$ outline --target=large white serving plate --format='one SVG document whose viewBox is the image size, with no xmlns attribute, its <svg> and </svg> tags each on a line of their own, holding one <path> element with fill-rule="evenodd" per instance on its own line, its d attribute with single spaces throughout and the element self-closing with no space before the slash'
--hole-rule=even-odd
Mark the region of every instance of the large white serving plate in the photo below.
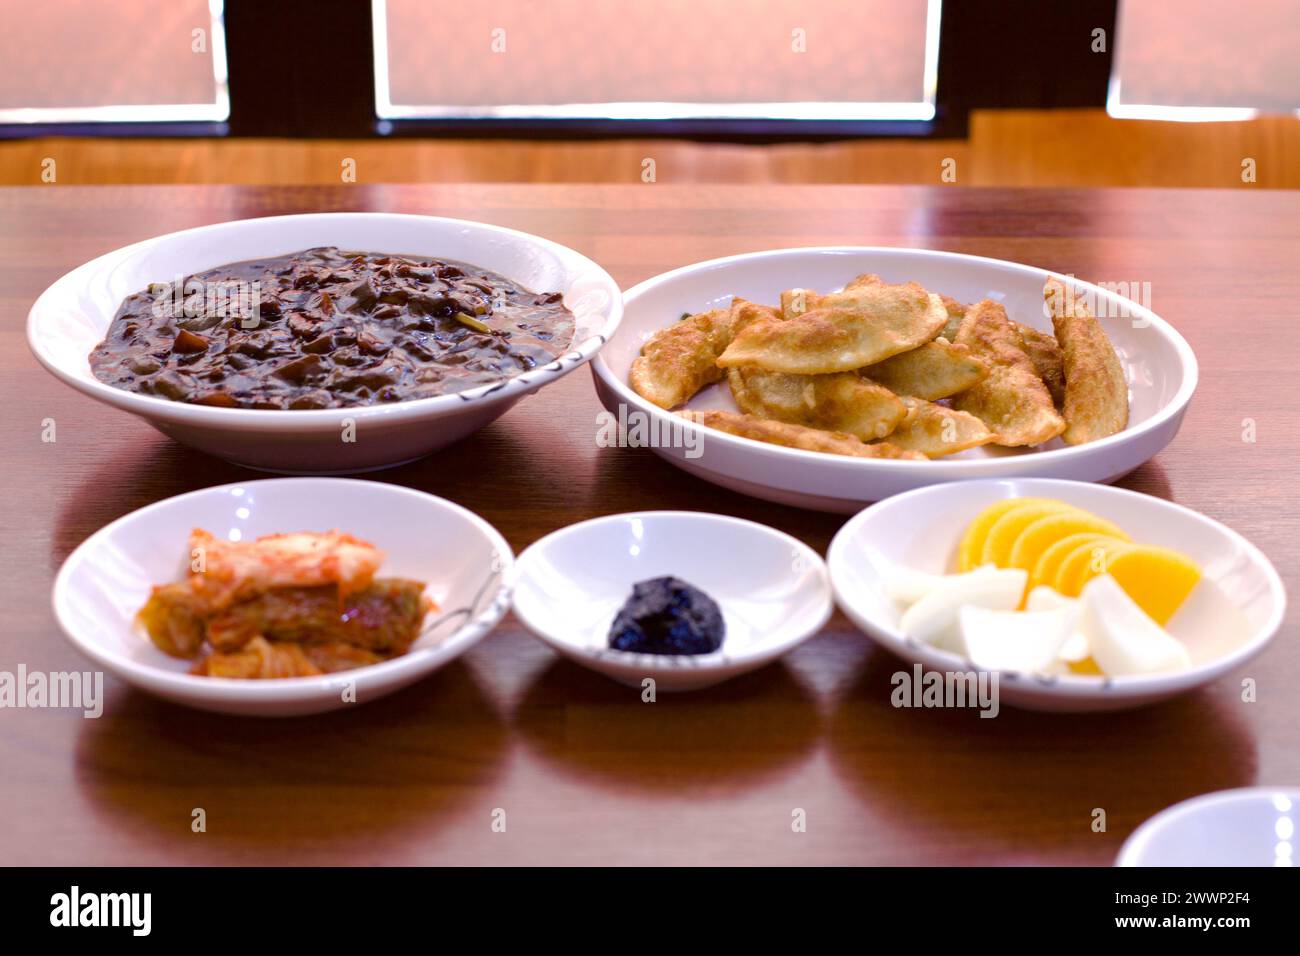
<svg viewBox="0 0 1300 956">
<path fill-rule="evenodd" d="M 29 345 L 40 362 L 56 376 L 87 395 L 138 416 L 178 441 L 234 462 L 268 470 L 305 473 L 337 473 L 370 470 L 412 460 L 463 438 L 505 413 L 515 402 L 590 360 L 615 331 L 623 313 L 618 285 L 600 266 L 570 248 L 533 235 L 483 223 L 437 217 L 376 213 L 323 213 L 233 221 L 160 236 L 108 253 L 61 277 L 41 295 L 30 311 L 27 328 Z M 115 388 L 95 379 L 87 357 L 101 340 L 124 298 L 151 286 L 230 263 L 331 245 L 354 250 L 435 257 L 461 261 L 493 271 L 535 292 L 560 291 L 576 319 L 573 345 L 560 359 L 512 379 L 450 395 L 365 407 L 313 410 L 233 409 L 186 404 Z"/>
<path fill-rule="evenodd" d="M 937 671 L 965 672 L 974 669 L 961 656 L 908 638 L 897 629 L 903 608 L 886 594 L 883 573 L 894 564 L 936 574 L 954 571 L 957 544 L 967 524 L 988 504 L 1010 497 L 1054 498 L 1110 520 L 1131 535 L 1135 542 L 1175 548 L 1201 566 L 1203 579 L 1167 625 L 1167 631 L 1186 645 L 1193 666 L 1180 672 L 1142 676 L 1105 677 L 1077 675 L 1050 677 L 1000 672 L 1000 701 L 1034 710 L 1084 712 L 1122 709 L 1153 703 L 1199 687 L 1229 672 L 1260 653 L 1281 627 L 1287 600 L 1281 579 L 1269 560 L 1242 536 L 1217 521 L 1169 501 L 1105 485 L 1043 478 L 978 481 L 917 489 L 871 506 L 845 524 L 832 541 L 827 564 L 838 605 L 867 635 L 904 660 Z"/>
<path fill-rule="evenodd" d="M 1103 288 L 1026 265 L 973 256 L 927 250 L 868 247 L 822 247 L 759 252 L 703 262 L 665 273 L 634 286 L 624 294 L 624 317 L 619 330 L 591 366 L 597 390 L 604 407 L 616 415 L 638 413 L 661 426 L 681 420 L 637 395 L 627 384 L 630 367 L 647 338 L 683 315 L 728 305 L 734 295 L 775 305 L 782 291 L 796 286 L 831 292 L 862 272 L 878 273 L 888 282 L 913 281 L 969 304 L 986 297 L 1004 304 L 1011 319 L 1051 332 L 1051 321 L 1044 313 L 1042 291 L 1046 279 L 1054 275 L 1072 284 L 1078 294 L 1094 293 L 1104 327 L 1117 350 L 1129 384 L 1131 421 L 1125 431 L 1088 445 L 1069 447 L 1057 440 L 1031 451 L 983 447 L 932 461 L 871 460 L 802 451 L 742 438 L 690 423 L 683 427 L 698 431 L 699 443 L 655 444 L 656 453 L 689 472 L 730 489 L 785 504 L 844 513 L 856 512 L 865 504 L 923 485 L 975 478 L 1029 476 L 1109 482 L 1123 475 L 1157 454 L 1175 436 L 1197 383 L 1197 361 L 1183 337 L 1147 308 Z M 736 409 L 724 382 L 703 390 L 687 407 Z"/>
<path fill-rule="evenodd" d="M 92 660 L 130 684 L 171 701 L 205 710 L 257 716 L 288 716 L 323 712 L 366 703 L 417 681 L 468 649 L 497 625 L 509 607 L 514 573 L 513 554 L 507 542 L 489 523 L 459 505 L 433 495 L 386 483 L 334 478 L 282 478 L 218 486 L 166 499 L 128 514 L 94 533 L 68 557 L 56 578 L 52 596 L 56 617 L 71 642 Z M 322 676 L 261 680 L 242 680 L 191 675 L 191 663 L 160 652 L 133 620 L 153 586 L 183 579 L 189 562 L 187 535 L 198 526 L 219 537 L 237 541 L 280 532 L 341 530 L 381 547 L 387 557 L 378 575 L 422 580 L 439 607 L 426 618 L 422 635 L 405 655 L 377 664 Z"/>
</svg>

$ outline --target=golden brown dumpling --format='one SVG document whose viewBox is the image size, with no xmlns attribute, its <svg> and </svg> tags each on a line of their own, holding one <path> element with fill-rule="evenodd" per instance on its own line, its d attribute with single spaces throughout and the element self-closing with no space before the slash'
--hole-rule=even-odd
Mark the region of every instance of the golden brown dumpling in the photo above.
<svg viewBox="0 0 1300 956">
<path fill-rule="evenodd" d="M 723 367 L 755 366 L 769 370 L 797 374 L 824 374 L 853 370 L 878 362 L 932 340 L 947 323 L 947 313 L 939 297 L 911 282 L 898 285 L 870 284 L 822 298 L 822 306 L 789 318 L 757 320 L 739 332 L 717 361 Z"/>
<path fill-rule="evenodd" d="M 958 410 L 968 412 L 982 420 L 995 435 L 995 443 L 1008 446 L 1038 445 L 1060 435 L 1067 423 L 1056 411 L 1050 394 L 1024 349 L 1019 332 L 1009 320 L 1003 307 L 987 299 L 968 308 L 957 335 L 957 344 L 966 346 L 990 367 L 988 376 L 973 387 L 953 397 L 952 406 Z"/>
<path fill-rule="evenodd" d="M 728 369 L 728 381 L 737 405 L 744 413 L 809 427 L 851 434 L 865 441 L 885 437 L 906 415 L 906 408 L 901 400 L 887 389 L 852 372 L 835 373 L 828 375 L 794 375 L 747 367 Z"/>
</svg>

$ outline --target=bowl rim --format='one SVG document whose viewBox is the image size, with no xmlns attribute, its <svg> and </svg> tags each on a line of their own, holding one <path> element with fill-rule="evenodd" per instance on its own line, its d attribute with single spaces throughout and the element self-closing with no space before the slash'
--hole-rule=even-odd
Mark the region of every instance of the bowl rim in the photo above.
<svg viewBox="0 0 1300 956">
<path fill-rule="evenodd" d="M 1121 846 L 1114 865 L 1120 867 L 1135 867 L 1151 865 L 1168 865 L 1143 863 L 1141 858 L 1147 851 L 1151 840 L 1159 832 L 1190 814 L 1194 814 L 1208 807 L 1226 804 L 1253 802 L 1271 797 L 1283 796 L 1300 804 L 1300 787 L 1284 785 L 1274 786 L 1256 785 L 1207 792 L 1188 798 L 1164 808 L 1142 822 L 1130 833 Z"/>
<path fill-rule="evenodd" d="M 348 418 L 373 424 L 394 424 L 436 417 L 475 402 L 498 402 L 512 400 L 554 381 L 592 359 L 617 330 L 623 315 L 622 293 L 616 281 L 602 266 L 576 250 L 535 234 L 479 221 L 415 214 L 366 211 L 362 212 L 319 212 L 237 219 L 188 228 L 145 239 L 100 255 L 60 276 L 39 295 L 29 310 L 26 325 L 26 339 L 30 351 L 47 371 L 84 394 L 147 419 L 191 426 L 271 432 L 336 432 Z M 549 252 L 563 265 L 570 277 L 578 274 L 594 276 L 607 297 L 604 320 L 597 331 L 570 347 L 553 362 L 508 379 L 449 394 L 383 404 L 324 409 L 245 409 L 198 405 L 127 391 L 102 382 L 90 375 L 84 378 L 47 352 L 40 324 L 54 299 L 84 284 L 86 280 L 152 247 L 200 233 L 234 233 L 247 228 L 274 229 L 277 222 L 313 220 L 395 220 L 436 224 L 448 229 L 475 229 Z M 419 254 L 392 252 L 395 256 Z"/>
<path fill-rule="evenodd" d="M 1008 460 L 1057 463 L 1099 455 L 1158 431 L 1185 411 L 1199 382 L 1199 364 L 1187 340 L 1166 320 L 1139 303 L 1081 279 L 1022 263 L 971 254 L 901 246 L 809 246 L 770 249 L 705 260 L 670 270 L 636 284 L 623 292 L 625 315 L 640 297 L 656 288 L 697 272 L 720 270 L 740 262 L 814 255 L 855 256 L 884 253 L 903 257 L 953 259 L 993 265 L 1038 278 L 1057 278 L 1075 289 L 1087 291 L 1110 302 L 1120 303 L 1170 342 L 1178 356 L 1182 380 L 1173 397 L 1146 420 L 1107 437 L 1086 444 L 1038 451 L 1025 455 L 970 459 L 941 458 L 923 461 L 900 459 L 863 459 L 785 447 L 738 436 L 689 421 L 646 400 L 612 372 L 604 353 L 592 360 L 592 370 L 619 398 L 663 423 L 676 424 L 739 452 L 762 450 L 793 463 L 813 463 L 847 472 L 892 472 L 902 477 L 925 477 L 946 479 L 991 477 L 1005 473 Z"/>
<path fill-rule="evenodd" d="M 1092 698 L 1102 695 L 1131 698 L 1189 689 L 1214 679 L 1256 656 L 1277 636 L 1286 613 L 1287 597 L 1281 577 L 1267 556 L 1240 533 L 1213 518 L 1169 500 L 1110 485 L 1066 479 L 1028 477 L 973 480 L 954 484 L 925 486 L 887 498 L 857 513 L 836 533 L 828 549 L 827 564 L 838 607 L 867 635 L 887 650 L 910 661 L 932 658 L 947 670 L 980 670 L 956 653 L 914 641 L 883 622 L 858 610 L 843 580 L 851 538 L 880 511 L 909 506 L 914 499 L 937 495 L 948 497 L 977 488 L 1023 484 L 1028 486 L 1015 494 L 1051 497 L 1053 490 L 1087 488 L 1104 497 L 1113 496 L 1143 502 L 1142 506 L 1169 512 L 1210 527 L 1234 541 L 1263 572 L 1275 605 L 1272 614 L 1243 644 L 1224 655 L 1175 673 L 1098 677 L 1086 675 L 1062 675 L 1049 678 L 1009 671 L 997 671 L 1003 680 L 1009 677 L 1017 686 L 1032 687 L 1036 692 L 1060 698 Z"/>
<path fill-rule="evenodd" d="M 530 632 L 549 645 L 567 655 L 610 669 L 633 670 L 645 674 L 686 671 L 722 671 L 757 665 L 781 656 L 822 631 L 833 613 L 835 605 L 833 588 L 826 561 L 816 550 L 792 535 L 756 521 L 708 511 L 676 510 L 644 510 L 604 515 L 582 520 L 557 529 L 543 536 L 523 550 L 517 558 L 515 598 L 529 575 L 529 565 L 544 546 L 599 525 L 618 523 L 631 519 L 681 519 L 706 525 L 728 525 L 745 533 L 766 535 L 792 547 L 815 573 L 822 605 L 814 627 L 793 629 L 791 636 L 774 643 L 732 653 L 721 650 L 707 654 L 674 656 L 622 651 L 608 648 L 593 648 L 571 642 L 532 618 L 516 600 L 513 612 Z"/>
<path fill-rule="evenodd" d="M 98 529 L 78 545 L 61 564 L 50 593 L 54 615 L 66 639 L 86 657 L 130 683 L 175 697 L 221 701 L 298 702 L 335 694 L 348 684 L 382 683 L 385 677 L 395 677 L 414 671 L 420 675 L 462 652 L 494 628 L 510 608 L 516 573 L 516 559 L 510 545 L 497 529 L 476 513 L 448 499 L 401 485 L 355 478 L 305 476 L 255 479 L 207 487 L 162 499 L 133 510 Z M 362 494 L 390 494 L 409 500 L 413 505 L 445 509 L 462 516 L 494 546 L 502 565 L 495 594 L 484 602 L 484 610 L 431 647 L 413 649 L 389 660 L 341 672 L 305 677 L 259 679 L 255 680 L 194 675 L 165 669 L 118 654 L 83 636 L 72 624 L 64 605 L 70 590 L 70 578 L 98 541 L 165 506 L 238 488 L 271 484 L 283 487 L 284 482 L 367 487 L 357 489 Z"/>
</svg>

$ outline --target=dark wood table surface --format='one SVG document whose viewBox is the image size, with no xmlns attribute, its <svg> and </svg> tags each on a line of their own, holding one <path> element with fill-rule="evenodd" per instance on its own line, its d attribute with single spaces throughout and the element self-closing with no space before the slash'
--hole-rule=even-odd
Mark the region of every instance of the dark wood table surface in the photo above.
<svg viewBox="0 0 1300 956">
<path fill-rule="evenodd" d="M 894 710 L 888 677 L 899 665 L 837 614 L 823 632 L 776 664 L 713 689 L 642 704 L 637 694 L 561 659 L 509 618 L 475 649 L 418 685 L 381 701 L 314 719 L 258 720 L 203 714 L 156 700 L 109 677 L 101 719 L 61 710 L 0 709 L 0 864 L 776 863 L 785 864 L 1109 864 L 1131 829 L 1159 810 L 1198 793 L 1253 784 L 1300 784 L 1300 650 L 1293 616 L 1266 654 L 1207 688 L 1160 706 L 1114 715 L 1062 715 Z M 1268 191 L 1022 190 L 922 187 L 686 187 L 660 183 L 623 186 L 36 187 L 0 189 L 0 422 L 4 475 L 0 671 L 88 669 L 61 635 L 48 605 L 53 576 L 70 551 L 96 529 L 142 505 L 196 488 L 253 477 L 252 473 L 179 446 L 134 418 L 91 401 L 47 376 L 27 351 L 23 324 L 33 298 L 67 269 L 121 245 L 181 228 L 239 218 L 322 210 L 369 210 L 452 215 L 520 228 L 569 244 L 600 262 L 624 285 L 699 259 L 774 247 L 844 243 L 927 247 L 1013 259 L 1095 280 L 1151 282 L 1153 307 L 1185 334 L 1201 360 L 1201 383 L 1181 433 L 1169 448 L 1120 483 L 1219 518 L 1258 544 L 1275 562 L 1292 594 L 1300 571 L 1300 395 L 1300 194 Z M 795 534 L 822 552 L 844 519 L 738 497 L 680 472 L 648 451 L 596 447 L 597 398 L 583 369 L 519 405 L 491 427 L 432 458 L 373 476 L 448 497 L 487 517 L 518 551 L 552 530 L 587 517 L 650 507 L 732 512 Z M 191 832 L 193 809 L 206 810 L 207 832 Z M 1242 702 L 1242 679 L 1257 681 L 1258 700 Z M 45 418 L 57 421 L 57 442 L 41 442 Z M 794 809 L 807 812 L 807 832 L 791 832 Z M 1091 828 L 1096 807 L 1107 811 L 1105 833 Z M 492 830 L 495 809 L 506 810 L 506 832 Z M 1258 440 L 1243 442 L 1244 420 L 1254 420 Z"/>
</svg>

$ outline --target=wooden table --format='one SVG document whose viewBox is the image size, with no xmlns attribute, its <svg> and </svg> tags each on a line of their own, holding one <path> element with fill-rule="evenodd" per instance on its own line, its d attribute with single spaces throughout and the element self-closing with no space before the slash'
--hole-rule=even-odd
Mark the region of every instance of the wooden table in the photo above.
<svg viewBox="0 0 1300 956">
<path fill-rule="evenodd" d="M 161 702 L 108 678 L 102 718 L 55 710 L 0 710 L 0 863 L 128 864 L 709 863 L 855 864 L 1110 863 L 1125 835 L 1155 811 L 1198 793 L 1259 783 L 1300 784 L 1300 648 L 1292 621 L 1264 656 L 1204 690 L 1144 711 L 1097 716 L 893 710 L 888 677 L 899 665 L 837 615 L 824 632 L 773 666 L 709 691 L 642 704 L 636 694 L 560 658 L 509 619 L 470 653 L 410 690 L 344 713 L 278 722 L 205 715 Z M 605 265 L 624 286 L 693 260 L 773 247 L 836 243 L 918 246 L 1014 259 L 1100 281 L 1150 281 L 1154 308 L 1182 331 L 1201 358 L 1201 385 L 1177 441 L 1121 484 L 1193 507 L 1238 529 L 1273 558 L 1293 594 L 1300 569 L 1300 409 L 1295 370 L 1300 363 L 1300 195 L 1280 192 L 1115 190 L 1027 191 L 929 187 L 677 187 L 663 183 L 631 186 L 37 187 L 0 189 L 0 417 L 5 477 L 0 670 L 78 670 L 89 666 L 60 635 L 48 605 L 52 577 L 70 550 L 101 525 L 160 498 L 254 475 L 175 444 L 135 419 L 84 398 L 40 370 L 23 341 L 29 303 L 65 270 L 117 246 L 176 229 L 243 217 L 321 210 L 383 210 L 474 218 L 539 233 L 577 248 Z M 595 446 L 597 403 L 585 369 L 525 401 L 488 429 L 437 456 L 378 476 L 455 499 L 495 523 L 518 551 L 554 528 L 591 516 L 647 507 L 731 512 L 793 533 L 823 552 L 843 519 L 736 497 L 676 470 L 649 452 Z M 1240 700 L 1240 681 L 1257 680 L 1258 702 Z M 57 443 L 41 442 L 43 419 L 57 421 Z M 192 810 L 206 810 L 207 832 L 191 832 Z M 794 809 L 807 812 L 807 832 L 791 832 Z M 1095 807 L 1107 811 L 1106 833 L 1091 830 Z M 1243 419 L 1254 419 L 1258 441 L 1243 442 Z M 506 810 L 506 833 L 492 831 L 495 809 Z"/>
</svg>

